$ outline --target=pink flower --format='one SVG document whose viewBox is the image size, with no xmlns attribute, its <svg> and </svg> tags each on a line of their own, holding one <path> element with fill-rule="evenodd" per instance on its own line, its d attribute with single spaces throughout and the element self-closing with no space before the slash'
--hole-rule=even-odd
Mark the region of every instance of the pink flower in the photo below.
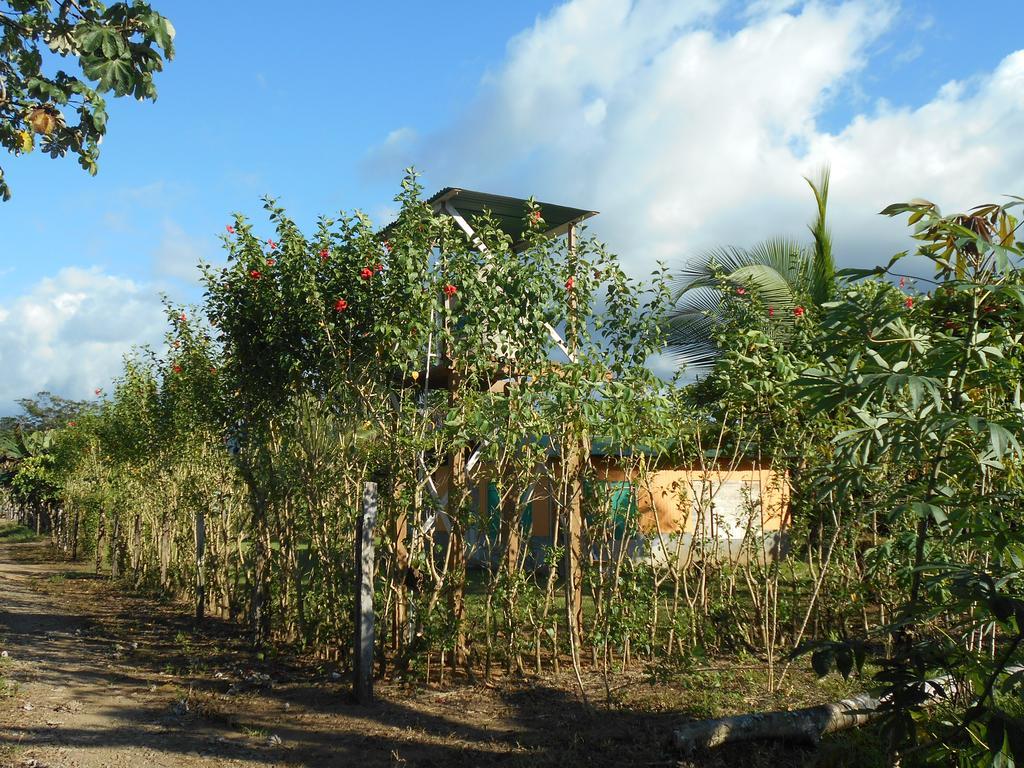
<svg viewBox="0 0 1024 768">
<path fill-rule="evenodd" d="M 793 309 L 794 316 L 798 318 L 803 316 L 806 312 L 802 306 L 798 306 Z"/>
<path fill-rule="evenodd" d="M 363 280 L 370 280 L 374 274 L 373 270 L 368 267 L 363 267 L 360 272 L 360 275 Z"/>
<path fill-rule="evenodd" d="M 904 288 L 906 283 L 906 278 L 904 277 L 900 277 L 899 282 L 899 286 L 900 288 Z"/>
<path fill-rule="evenodd" d="M 272 250 L 277 248 L 277 243 L 271 239 L 268 239 L 267 242 L 269 246 Z"/>
<path fill-rule="evenodd" d="M 574 288 L 574 277 L 570 275 L 566 281 L 565 286 L 568 291 L 572 291 Z"/>
<path fill-rule="evenodd" d="M 769 307 L 768 311 L 768 315 L 769 317 L 773 317 L 775 312 L 774 307 Z"/>
<path fill-rule="evenodd" d="M 535 223 L 539 222 L 542 218 L 540 210 L 534 210 L 531 214 L 532 221 Z"/>
<path fill-rule="evenodd" d="M 94 391 L 94 393 L 97 397 L 101 395 L 102 391 L 100 388 L 96 388 Z"/>
<path fill-rule="evenodd" d="M 457 293 L 457 287 L 454 285 L 449 283 L 444 286 L 443 291 L 447 297 L 451 297 Z"/>
<path fill-rule="evenodd" d="M 344 312 L 348 307 L 348 303 L 344 298 L 339 298 L 336 302 L 334 306 L 335 311 L 339 312 Z"/>
<path fill-rule="evenodd" d="M 230 225 L 226 225 L 226 229 L 229 234 L 233 234 L 235 233 L 235 229 Z"/>
<path fill-rule="evenodd" d="M 379 263 L 378 262 L 375 266 L 375 271 L 380 274 L 383 270 L 383 264 Z"/>
<path fill-rule="evenodd" d="M 322 261 L 327 261 L 329 257 L 329 253 L 327 249 L 322 249 L 319 253 L 319 255 Z"/>
<path fill-rule="evenodd" d="M 914 299 L 911 297 L 907 297 L 904 302 L 905 305 L 907 309 L 912 309 L 914 305 Z"/>
<path fill-rule="evenodd" d="M 738 287 L 735 292 L 739 295 L 745 295 L 747 290 L 743 287 Z"/>
<path fill-rule="evenodd" d="M 185 321 L 186 323 L 186 315 L 183 311 L 180 315 L 180 322 L 184 323 Z"/>
</svg>

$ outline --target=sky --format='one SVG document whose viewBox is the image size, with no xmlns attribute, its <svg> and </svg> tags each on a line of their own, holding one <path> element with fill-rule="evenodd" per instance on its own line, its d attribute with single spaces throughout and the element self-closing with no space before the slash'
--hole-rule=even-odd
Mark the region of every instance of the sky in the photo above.
<svg viewBox="0 0 1024 768">
<path fill-rule="evenodd" d="M 112 382 L 132 345 L 161 344 L 166 325 L 160 296 L 182 303 L 201 299 L 196 262 L 220 260 L 220 234 L 234 211 L 262 221 L 261 196 L 274 195 L 300 224 L 311 229 L 318 215 L 359 208 L 386 224 L 405 166 L 417 167 L 428 194 L 445 186 L 458 186 L 599 210 L 589 227 L 639 277 L 661 262 L 678 266 L 710 246 L 751 244 L 777 234 L 805 234 L 814 203 L 803 178 L 829 163 L 832 173 L 830 209 L 836 254 L 842 266 L 878 264 L 910 246 L 903 223 L 876 214 L 889 203 L 924 196 L 950 212 L 1024 191 L 1024 3 L 992 2 L 725 0 L 595 0 L 488 2 L 303 3 L 299 12 L 277 2 L 209 3 L 151 0 L 176 26 L 176 57 L 158 77 L 156 103 L 112 99 L 98 177 L 89 177 L 70 159 L 0 156 L 15 198 L 0 205 L 0 416 L 15 411 L 14 400 L 44 390 L 81 399 Z"/>
</svg>

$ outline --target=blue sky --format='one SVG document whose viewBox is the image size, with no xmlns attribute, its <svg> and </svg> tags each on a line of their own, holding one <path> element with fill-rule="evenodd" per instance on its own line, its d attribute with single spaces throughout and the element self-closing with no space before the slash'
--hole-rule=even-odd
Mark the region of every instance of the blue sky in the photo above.
<svg viewBox="0 0 1024 768">
<path fill-rule="evenodd" d="M 90 178 L 72 162 L 35 155 L 0 159 L 15 195 L 0 211 L 0 414 L 12 399 L 46 387 L 79 398 L 110 381 L 129 346 L 161 339 L 160 291 L 185 301 L 199 296 L 193 263 L 218 258 L 218 236 L 233 210 L 260 217 L 260 195 L 275 194 L 303 226 L 320 214 L 358 207 L 385 218 L 405 164 L 415 163 L 429 192 L 449 184 L 536 197 L 603 211 L 592 227 L 638 273 L 646 273 L 657 258 L 676 264 L 701 248 L 722 242 L 747 243 L 781 232 L 799 233 L 812 212 L 801 176 L 831 162 L 837 250 L 847 263 L 877 261 L 903 246 L 902 227 L 874 216 L 885 203 L 922 195 L 956 207 L 1024 190 L 1024 54 L 1015 58 L 1024 25 L 1024 4 L 1007 2 L 972 3 L 869 0 L 817 3 L 764 0 L 748 3 L 703 0 L 584 0 L 501 3 L 308 3 L 296 12 L 279 3 L 153 2 L 177 27 L 176 58 L 159 78 L 156 104 L 113 101 L 98 177 Z"/>
</svg>

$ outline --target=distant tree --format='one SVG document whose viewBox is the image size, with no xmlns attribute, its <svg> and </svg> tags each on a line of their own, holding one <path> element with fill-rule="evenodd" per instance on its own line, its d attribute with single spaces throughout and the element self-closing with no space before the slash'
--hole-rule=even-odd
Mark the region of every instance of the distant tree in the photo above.
<svg viewBox="0 0 1024 768">
<path fill-rule="evenodd" d="M 100 140 L 106 131 L 107 115 L 104 94 L 154 100 L 157 94 L 153 77 L 173 55 L 174 29 L 170 22 L 144 2 L 119 2 L 107 7 L 98 0 L 0 0 L 0 143 L 16 156 L 33 150 L 38 135 L 41 149 L 55 159 L 71 152 L 78 156 L 80 165 L 91 174 L 96 174 Z M 11 193 L 0 167 L 0 199 L 9 200 Z M 78 60 L 70 72 L 61 67 L 57 57 Z M 74 110 L 78 123 L 69 124 L 67 113 Z"/>
<path fill-rule="evenodd" d="M 86 401 L 77 401 L 64 398 L 46 391 L 41 391 L 33 398 L 23 398 L 16 401 L 23 412 L 14 416 L 0 418 L 0 432 L 16 432 L 29 433 L 62 428 L 82 414 L 91 409 L 91 404 Z"/>
</svg>

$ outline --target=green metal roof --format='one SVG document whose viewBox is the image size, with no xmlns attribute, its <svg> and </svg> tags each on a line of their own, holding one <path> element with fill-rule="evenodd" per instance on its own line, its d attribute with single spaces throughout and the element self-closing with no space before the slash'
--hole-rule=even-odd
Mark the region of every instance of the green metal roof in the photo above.
<svg viewBox="0 0 1024 768">
<path fill-rule="evenodd" d="M 514 243 L 520 242 L 522 238 L 527 199 L 493 194 L 453 187 L 446 187 L 435 194 L 428 201 L 439 212 L 444 210 L 444 204 L 449 203 L 472 224 L 474 219 L 482 214 L 485 210 L 490 212 L 504 231 L 512 237 Z M 580 222 L 597 214 L 596 211 L 575 208 L 537 201 L 546 227 L 545 233 L 551 236 L 557 236 L 567 231 L 570 225 Z"/>
<path fill-rule="evenodd" d="M 493 194 L 453 187 L 445 187 L 426 201 L 439 213 L 445 213 L 445 203 L 450 203 L 470 224 L 485 211 L 489 211 L 501 228 L 517 244 L 523 240 L 523 221 L 526 213 L 527 199 Z M 552 238 L 565 233 L 570 226 L 598 214 L 594 211 L 537 201 L 545 226 L 545 233 Z"/>
</svg>

